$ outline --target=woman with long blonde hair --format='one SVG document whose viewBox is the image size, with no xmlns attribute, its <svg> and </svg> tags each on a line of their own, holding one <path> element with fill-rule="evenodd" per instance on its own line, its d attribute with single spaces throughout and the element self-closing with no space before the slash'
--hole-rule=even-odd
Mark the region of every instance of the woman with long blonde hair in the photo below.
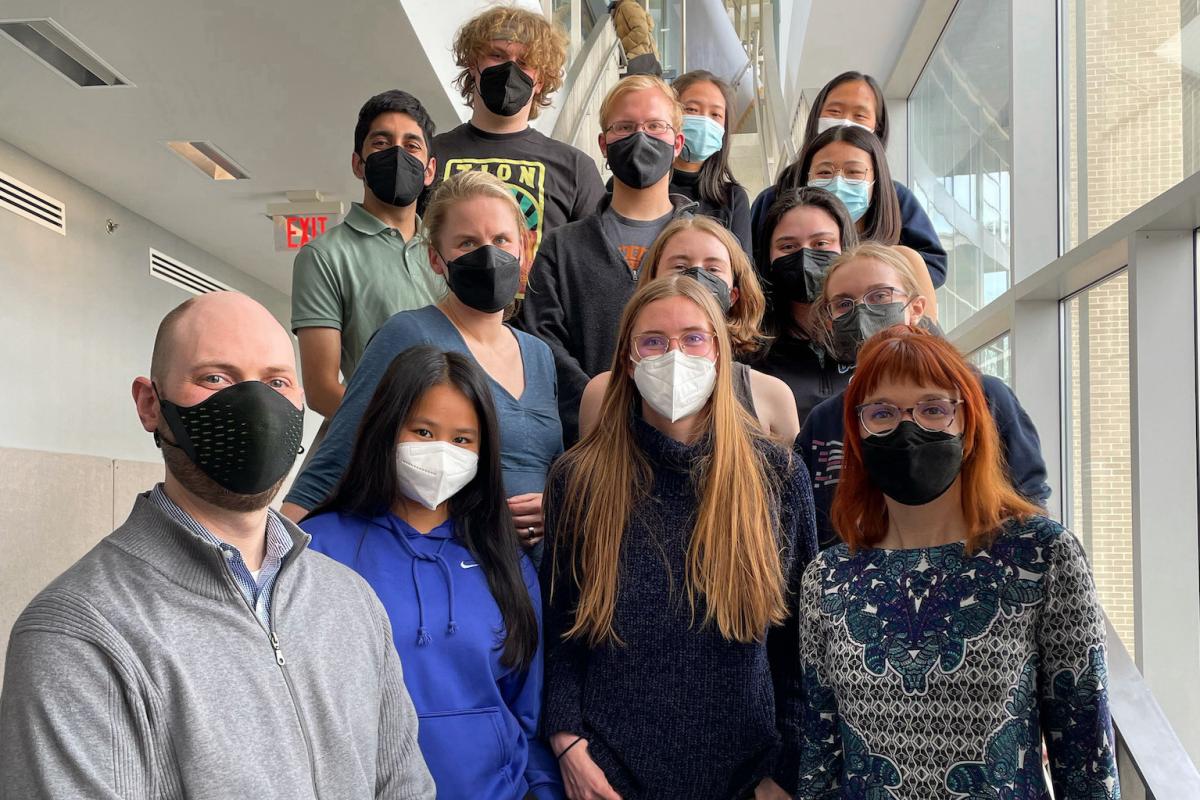
<svg viewBox="0 0 1200 800">
<path fill-rule="evenodd" d="M 663 230 L 647 252 L 639 278 L 639 286 L 666 275 L 683 274 L 693 277 L 712 291 L 725 314 L 734 356 L 748 359 L 767 343 L 761 328 L 766 303 L 761 285 L 749 258 L 742 252 L 734 235 L 715 220 L 704 215 L 675 219 Z M 800 424 L 791 392 L 783 381 L 758 371 L 739 361 L 733 361 L 731 377 L 738 400 L 759 423 L 764 432 L 790 446 L 799 432 Z M 586 435 L 596 423 L 610 373 L 604 372 L 592 379 L 583 392 L 579 417 L 581 434 Z"/>
<path fill-rule="evenodd" d="M 667 276 L 640 287 L 623 312 L 610 379 L 596 426 L 553 467 L 546 494 L 547 550 L 542 579 L 546 611 L 546 689 L 542 716 L 571 798 L 790 798 L 797 776 L 799 685 L 793 593 L 799 573 L 816 552 L 809 482 L 802 464 L 766 438 L 734 395 L 730 357 L 733 347 L 725 318 L 711 291 L 689 276 Z"/>
</svg>

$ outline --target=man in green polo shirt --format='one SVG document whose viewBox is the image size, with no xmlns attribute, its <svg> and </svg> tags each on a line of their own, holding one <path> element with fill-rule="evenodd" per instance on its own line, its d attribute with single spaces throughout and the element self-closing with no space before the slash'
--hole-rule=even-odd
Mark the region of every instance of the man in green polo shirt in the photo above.
<svg viewBox="0 0 1200 800">
<path fill-rule="evenodd" d="M 355 176 L 364 181 L 363 203 L 354 203 L 343 221 L 298 251 L 294 264 L 292 298 L 292 329 L 299 338 L 303 385 L 307 404 L 328 419 L 333 416 L 345 390 L 338 373 L 348 382 L 371 336 L 394 313 L 428 306 L 441 298 L 445 283 L 429 266 L 427 250 L 415 237 L 420 223 L 416 208 L 417 197 L 433 180 L 437 164 L 429 151 L 435 127 L 420 101 L 404 91 L 391 90 L 370 98 L 358 113 L 351 167 Z"/>
</svg>

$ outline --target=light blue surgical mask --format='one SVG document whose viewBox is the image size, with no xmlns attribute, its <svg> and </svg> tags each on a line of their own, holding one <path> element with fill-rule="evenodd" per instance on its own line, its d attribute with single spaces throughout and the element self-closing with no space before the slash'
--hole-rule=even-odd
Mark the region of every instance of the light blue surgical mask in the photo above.
<svg viewBox="0 0 1200 800">
<path fill-rule="evenodd" d="M 701 163 L 720 150 L 723 144 L 725 131 L 722 125 L 709 117 L 697 115 L 684 115 L 682 130 L 685 140 L 681 156 L 684 160 L 693 163 Z"/>
<path fill-rule="evenodd" d="M 857 222 L 864 216 L 870 206 L 871 190 L 875 181 L 848 181 L 841 175 L 837 175 L 833 178 L 810 178 L 807 185 L 813 187 L 825 189 L 836 196 L 846 207 L 851 217 L 852 221 Z"/>
</svg>

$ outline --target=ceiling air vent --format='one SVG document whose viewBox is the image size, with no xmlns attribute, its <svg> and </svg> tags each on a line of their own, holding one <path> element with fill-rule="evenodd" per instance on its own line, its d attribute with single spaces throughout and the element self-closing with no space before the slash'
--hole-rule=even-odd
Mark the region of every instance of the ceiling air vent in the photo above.
<svg viewBox="0 0 1200 800">
<path fill-rule="evenodd" d="M 150 247 L 150 275 L 173 285 L 190 293 L 197 295 L 215 291 L 236 291 L 231 287 Z"/>
<path fill-rule="evenodd" d="M 64 204 L 1 172 L 0 173 L 0 206 L 9 210 L 27 219 L 59 233 L 65 235 L 66 211 Z"/>
<path fill-rule="evenodd" d="M 75 85 L 82 88 L 131 86 L 133 85 L 51 18 L 26 20 L 0 20 L 0 31 L 48 67 Z"/>
</svg>

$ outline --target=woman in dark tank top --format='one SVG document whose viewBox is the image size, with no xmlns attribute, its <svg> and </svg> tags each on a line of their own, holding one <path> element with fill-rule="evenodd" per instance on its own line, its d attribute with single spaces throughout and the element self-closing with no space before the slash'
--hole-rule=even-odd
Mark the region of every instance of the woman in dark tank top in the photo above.
<svg viewBox="0 0 1200 800">
<path fill-rule="evenodd" d="M 703 216 L 674 220 L 662 232 L 646 254 L 639 281 L 640 285 L 676 272 L 690 275 L 712 291 L 725 313 L 735 361 L 731 375 L 735 394 L 747 412 L 753 416 L 766 434 L 790 445 L 800 430 L 793 396 L 785 383 L 741 363 L 762 349 L 767 340 L 760 331 L 766 303 L 757 274 L 734 236 L 716 221 Z M 585 435 L 596 424 L 600 403 L 609 380 L 607 371 L 593 378 L 584 391 L 580 409 L 580 434 Z"/>
</svg>

